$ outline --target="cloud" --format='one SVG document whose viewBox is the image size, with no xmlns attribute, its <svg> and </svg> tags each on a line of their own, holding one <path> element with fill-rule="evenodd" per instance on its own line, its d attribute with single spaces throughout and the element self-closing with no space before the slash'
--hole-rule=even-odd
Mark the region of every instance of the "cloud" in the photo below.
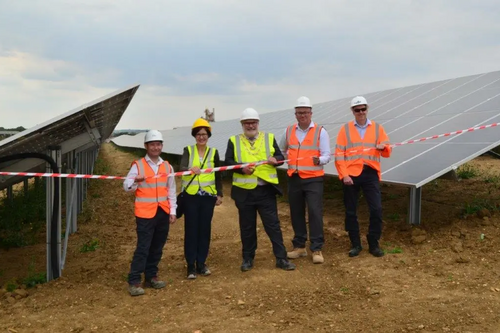
<svg viewBox="0 0 500 333">
<path fill-rule="evenodd" d="M 500 61 L 500 22 L 496 17 L 500 7 L 497 1 L 485 0 L 480 2 L 432 0 L 363 0 L 315 1 L 314 5 L 301 1 L 255 0 L 251 2 L 232 0 L 147 0 L 142 2 L 102 0 L 48 0 L 25 2 L 3 2 L 0 17 L 0 114 L 3 124 L 31 126 L 117 89 L 139 82 L 141 87 L 118 127 L 158 127 L 162 129 L 189 124 L 202 113 L 205 107 L 215 108 L 217 120 L 235 118 L 242 109 L 251 106 L 262 112 L 289 109 L 300 95 L 307 95 L 315 103 L 392 88 L 496 70 Z M 167 121 L 158 123 L 158 117 Z"/>
</svg>

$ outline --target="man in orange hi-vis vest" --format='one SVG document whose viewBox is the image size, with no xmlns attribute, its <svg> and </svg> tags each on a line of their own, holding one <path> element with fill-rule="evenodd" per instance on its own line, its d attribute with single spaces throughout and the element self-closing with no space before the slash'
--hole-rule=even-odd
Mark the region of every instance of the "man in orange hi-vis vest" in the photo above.
<svg viewBox="0 0 500 333">
<path fill-rule="evenodd" d="M 312 106 L 309 98 L 302 96 L 297 101 L 295 108 L 297 123 L 287 128 L 280 142 L 280 146 L 290 161 L 288 165 L 288 195 L 291 220 L 294 231 L 293 250 L 287 253 L 287 258 L 294 259 L 307 256 L 306 245 L 308 234 L 306 219 L 306 205 L 308 214 L 310 247 L 313 263 L 320 264 L 324 262 L 322 248 L 324 243 L 323 220 L 323 197 L 324 175 L 323 165 L 328 163 L 331 157 L 330 140 L 327 130 L 312 121 Z"/>
<path fill-rule="evenodd" d="M 176 222 L 176 185 L 174 177 L 167 177 L 166 175 L 174 172 L 172 166 L 160 157 L 163 146 L 162 134 L 156 130 L 150 130 L 145 134 L 144 146 L 146 150 L 146 156 L 134 162 L 124 182 L 124 189 L 128 192 L 135 192 L 135 212 L 137 229 L 137 244 L 128 276 L 129 292 L 132 296 L 144 295 L 144 290 L 141 286 L 141 274 L 145 274 L 145 281 L 144 286 L 158 289 L 166 287 L 166 283 L 157 278 L 158 266 L 161 259 L 164 246 L 168 237 L 169 225 Z M 162 175 L 157 178 L 153 178 L 156 175 Z"/>
<path fill-rule="evenodd" d="M 367 237 L 370 253 L 376 257 L 382 257 L 384 253 L 379 246 L 379 241 L 382 231 L 382 212 L 381 195 L 379 183 L 381 179 L 380 157 L 389 158 L 392 150 L 389 140 L 383 126 L 367 118 L 369 106 L 365 98 L 361 96 L 355 96 L 351 102 L 351 110 L 355 119 L 341 127 L 337 139 L 335 155 L 335 164 L 340 178 L 343 184 L 345 211 L 345 229 L 348 233 L 351 242 L 350 257 L 358 256 L 362 249 L 359 231 L 359 225 L 357 217 L 357 207 L 359 191 L 361 188 L 369 206 L 370 219 Z"/>
</svg>

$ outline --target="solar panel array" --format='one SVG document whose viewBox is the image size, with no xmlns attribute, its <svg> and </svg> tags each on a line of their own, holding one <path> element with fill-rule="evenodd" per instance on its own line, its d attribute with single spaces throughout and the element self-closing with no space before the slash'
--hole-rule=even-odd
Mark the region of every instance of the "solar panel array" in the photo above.
<svg viewBox="0 0 500 333">
<path fill-rule="evenodd" d="M 451 79 L 365 94 L 370 106 L 368 117 L 383 125 L 393 143 L 450 132 L 492 123 L 500 122 L 500 71 Z M 489 150 L 500 145 L 500 127 L 496 127 L 402 146 L 395 148 L 390 159 L 382 159 L 383 181 L 419 187 Z M 330 136 L 333 154 L 338 131 L 343 124 L 353 119 L 349 98 L 342 99 L 313 105 L 313 121 L 325 127 Z M 275 133 L 278 140 L 284 133 L 286 127 L 296 122 L 293 108 L 261 115 L 260 130 Z M 228 137 L 242 132 L 238 119 L 219 122 L 212 123 L 212 136 L 208 145 L 218 148 L 222 159 L 225 153 Z M 182 154 L 183 147 L 194 142 L 189 126 L 161 132 L 164 136 L 164 151 L 173 154 Z M 135 136 L 121 136 L 112 140 L 116 145 L 128 147 L 143 147 L 143 133 Z M 334 164 L 330 163 L 325 168 L 326 174 L 337 175 Z M 235 118 L 239 117 L 242 110 L 235 110 Z"/>
<path fill-rule="evenodd" d="M 6 156 L 21 153 L 46 153 L 49 146 L 61 146 L 63 155 L 78 148 L 82 149 L 88 146 L 99 146 L 103 139 L 107 139 L 112 133 L 139 87 L 135 85 L 115 92 L 79 107 L 27 130 L 23 131 L 0 142 L 0 156 Z M 45 161 L 30 159 L 25 161 L 0 163 L 0 171 L 22 171 L 43 172 L 45 168 Z M 22 181 L 23 177 L 6 177 L 0 176 L 0 190 L 14 183 Z"/>
</svg>

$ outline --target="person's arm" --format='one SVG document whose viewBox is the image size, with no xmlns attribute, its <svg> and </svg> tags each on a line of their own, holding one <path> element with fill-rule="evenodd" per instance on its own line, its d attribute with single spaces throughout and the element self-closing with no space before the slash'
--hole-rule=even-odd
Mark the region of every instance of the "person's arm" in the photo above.
<svg viewBox="0 0 500 333">
<path fill-rule="evenodd" d="M 234 146 L 231 140 L 229 138 L 225 156 L 225 165 L 239 165 L 244 163 L 239 163 L 235 161 L 235 157 Z M 237 173 L 244 174 L 242 170 L 244 169 L 233 169 L 232 171 Z"/>
<path fill-rule="evenodd" d="M 382 157 L 387 158 L 389 158 L 392 152 L 392 147 L 391 147 L 389 138 L 384 129 L 380 124 L 379 133 L 379 140 L 378 144 L 384 145 L 384 149 L 380 151 Z"/>
<path fill-rule="evenodd" d="M 320 165 L 324 165 L 330 162 L 331 158 L 330 138 L 328 133 L 325 128 L 322 128 L 320 132 L 320 155 L 319 159 Z"/>
<path fill-rule="evenodd" d="M 276 167 L 285 164 L 281 161 L 284 161 L 285 159 L 285 158 L 277 143 L 276 139 L 274 139 L 273 146 L 275 151 L 274 152 L 273 157 L 279 162 L 280 162 L 282 162 L 277 164 L 275 165 Z"/>
<path fill-rule="evenodd" d="M 172 177 L 167 177 L 168 198 L 168 199 L 170 207 L 170 215 L 175 217 L 176 213 L 177 204 L 176 199 L 176 184 L 175 177 L 171 176 Z M 174 173 L 174 169 L 170 164 L 170 169 L 167 173 Z"/>
<path fill-rule="evenodd" d="M 134 163 L 128 173 L 123 183 L 124 190 L 127 192 L 134 192 L 137 188 L 137 184 L 135 181 L 136 176 L 138 176 L 138 170 L 137 165 L 138 164 Z"/>
<path fill-rule="evenodd" d="M 344 126 L 342 126 L 339 131 L 337 138 L 335 152 L 335 164 L 339 177 L 341 180 L 345 177 L 349 176 L 346 165 L 345 161 L 346 143 L 347 141 Z"/>
<path fill-rule="evenodd" d="M 217 193 L 217 196 L 222 197 L 223 197 L 223 194 L 222 177 L 220 170 L 219 172 L 215 172 L 215 185 Z M 215 167 L 219 167 L 221 166 L 219 154 L 217 149 L 215 150 L 214 161 L 214 165 Z M 214 149 L 216 148 L 211 148 Z"/>
<path fill-rule="evenodd" d="M 288 128 L 286 128 L 284 132 L 279 141 L 279 148 L 281 151 L 284 157 L 284 160 L 288 155 L 288 147 L 287 136 L 287 132 Z"/>
<path fill-rule="evenodd" d="M 179 170 L 182 171 L 186 171 L 188 170 L 189 162 L 189 152 L 187 147 L 184 147 L 183 154 L 181 158 L 181 163 L 180 161 Z"/>
</svg>

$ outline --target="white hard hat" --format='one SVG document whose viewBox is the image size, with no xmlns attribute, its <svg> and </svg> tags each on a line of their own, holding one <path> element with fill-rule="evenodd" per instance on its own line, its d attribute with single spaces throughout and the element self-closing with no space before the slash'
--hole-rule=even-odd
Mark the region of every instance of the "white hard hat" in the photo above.
<svg viewBox="0 0 500 333">
<path fill-rule="evenodd" d="M 255 109 L 251 108 L 246 108 L 242 113 L 240 119 L 240 121 L 249 120 L 260 120 L 258 112 Z"/>
<path fill-rule="evenodd" d="M 368 105 L 367 100 L 362 96 L 357 96 L 353 98 L 351 102 L 351 108 L 355 106 L 362 105 Z"/>
<path fill-rule="evenodd" d="M 157 130 L 151 130 L 147 132 L 144 139 L 144 143 L 152 142 L 154 141 L 158 141 L 163 142 L 163 138 L 161 132 L 160 132 Z"/>
<path fill-rule="evenodd" d="M 308 107 L 312 108 L 312 106 L 309 98 L 304 96 L 302 96 L 298 98 L 295 108 L 300 107 Z"/>
</svg>

